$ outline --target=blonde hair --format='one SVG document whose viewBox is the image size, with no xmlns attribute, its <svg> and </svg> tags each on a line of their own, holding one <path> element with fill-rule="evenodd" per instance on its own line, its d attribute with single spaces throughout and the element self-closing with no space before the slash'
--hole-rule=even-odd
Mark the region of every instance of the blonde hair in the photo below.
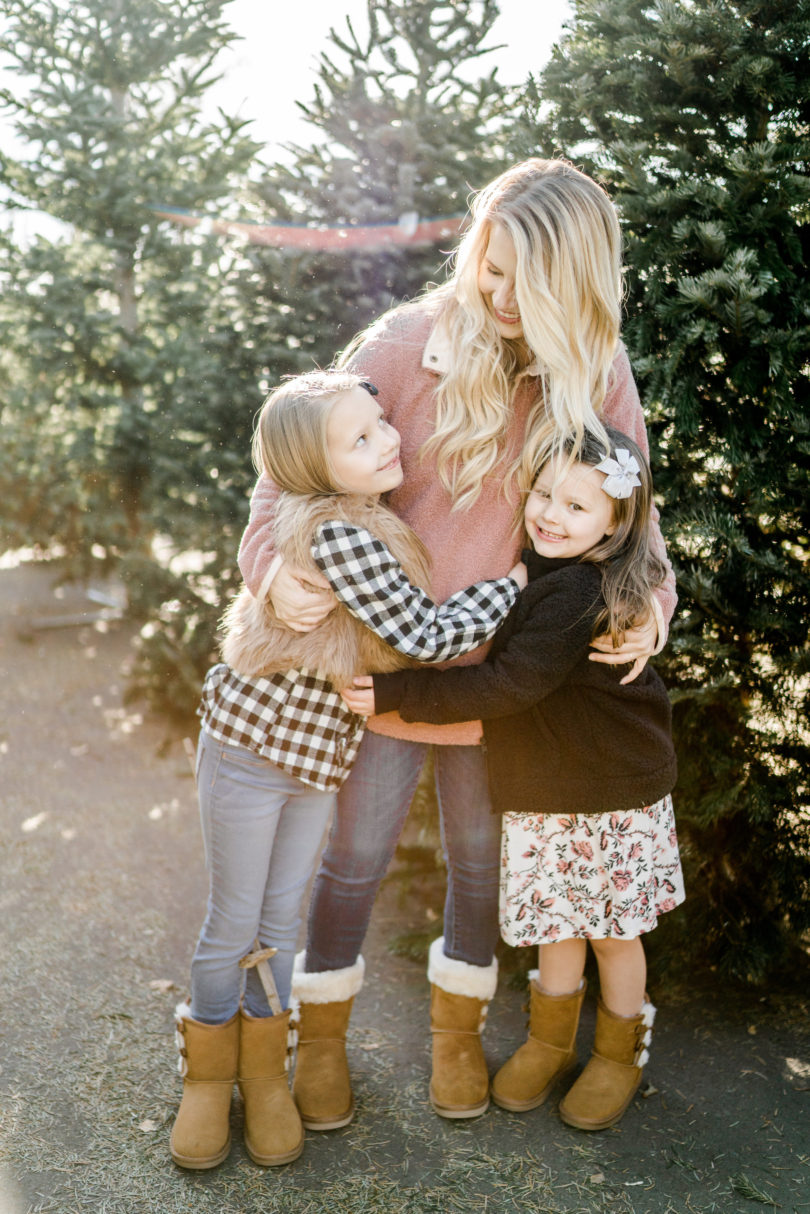
<svg viewBox="0 0 810 1214">
<path fill-rule="evenodd" d="M 355 494 L 341 487 L 328 453 L 327 426 L 333 407 L 344 393 L 363 386 L 374 397 L 378 390 L 363 377 L 344 371 L 317 371 L 287 379 L 268 396 L 261 410 L 253 436 L 253 459 L 258 471 L 268 474 L 281 490 L 273 521 L 275 548 L 283 560 L 316 577 L 321 571 L 313 558 L 312 541 L 318 527 L 326 521 L 342 520 L 366 530 L 393 555 L 411 583 L 427 591 L 430 581 L 430 560 L 422 540 L 375 494 Z M 302 634 L 277 618 L 271 598 L 258 599 L 243 585 L 222 616 L 222 658 L 244 678 L 264 677 L 293 669 L 317 669 L 337 690 L 348 685 L 357 671 L 389 671 L 414 664 L 339 603 L 316 629 Z"/>
<path fill-rule="evenodd" d="M 366 383 L 359 376 L 343 371 L 316 371 L 293 377 L 285 381 L 271 393 L 263 404 L 253 436 L 252 452 L 254 465 L 259 473 L 264 472 L 283 490 L 300 495 L 329 495 L 342 492 L 330 460 L 327 439 L 327 424 L 332 408 L 342 394 Z"/>
<path fill-rule="evenodd" d="M 532 158 L 509 169 L 476 195 L 471 206 L 472 221 L 456 252 L 451 280 L 431 293 L 445 303 L 440 317 L 452 349 L 451 365 L 438 386 L 435 431 L 422 450 L 436 454 L 440 479 L 454 497 L 454 509 L 466 507 L 478 497 L 484 476 L 491 474 L 502 458 L 517 378 L 533 362 L 538 364 L 542 387 L 527 422 L 528 438 L 551 416 L 560 443 L 565 434 L 578 441 L 586 428 L 601 436 L 599 418 L 619 340 L 621 304 L 621 235 L 615 210 L 603 189 L 567 161 Z M 477 285 L 492 226 L 499 224 L 513 241 L 516 257 L 515 293 L 523 331 L 523 342 L 503 339 Z M 518 471 L 519 456 L 515 453 L 506 482 Z"/>
</svg>

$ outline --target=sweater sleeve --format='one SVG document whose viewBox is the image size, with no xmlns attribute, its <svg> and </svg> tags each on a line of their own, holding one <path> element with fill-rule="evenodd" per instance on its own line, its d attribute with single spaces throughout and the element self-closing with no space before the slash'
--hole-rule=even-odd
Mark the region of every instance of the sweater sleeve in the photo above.
<svg viewBox="0 0 810 1214">
<path fill-rule="evenodd" d="M 438 606 L 421 590 L 411 584 L 389 549 L 365 529 L 337 520 L 323 523 L 315 533 L 312 549 L 313 559 L 328 579 L 337 598 L 364 624 L 399 652 L 420 661 L 443 661 L 468 652 L 491 638 L 517 599 L 519 588 L 511 578 L 480 582 L 457 593 Z"/>
<path fill-rule="evenodd" d="M 645 456 L 649 458 L 649 446 L 645 423 L 638 392 L 626 350 L 622 344 L 613 365 L 611 382 L 605 400 L 602 415 L 605 422 L 634 440 Z M 674 572 L 667 556 L 665 543 L 660 529 L 658 510 L 653 503 L 651 510 L 652 532 L 652 546 L 655 553 L 662 561 L 667 571 L 664 582 L 656 589 L 655 593 L 662 610 L 665 623 L 669 624 L 675 611 L 677 596 Z M 659 641 L 662 645 L 666 637 L 660 637 Z"/>
<path fill-rule="evenodd" d="M 262 474 L 257 481 L 251 499 L 249 520 L 241 539 L 238 557 L 239 565 L 245 584 L 258 601 L 265 600 L 270 585 L 280 562 L 277 558 L 273 526 L 276 507 L 280 493 L 279 489 L 266 474 Z"/>
<path fill-rule="evenodd" d="M 443 724 L 475 718 L 483 720 L 514 714 L 533 706 L 567 681 L 574 667 L 587 655 L 597 606 L 592 580 L 586 579 L 559 579 L 534 607 L 500 652 L 476 666 L 456 667 L 443 671 L 416 670 L 374 676 L 375 710 L 378 714 L 398 709 L 403 720 Z"/>
</svg>

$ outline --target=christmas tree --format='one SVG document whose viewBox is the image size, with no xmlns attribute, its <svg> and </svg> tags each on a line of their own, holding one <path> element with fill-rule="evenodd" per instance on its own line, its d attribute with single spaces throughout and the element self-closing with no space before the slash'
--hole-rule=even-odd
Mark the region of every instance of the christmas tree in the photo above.
<svg viewBox="0 0 810 1214">
<path fill-rule="evenodd" d="M 321 55 L 313 99 L 299 103 L 315 137 L 310 147 L 289 146 L 289 161 L 271 166 L 258 184 L 258 209 L 266 221 L 325 228 L 331 236 L 322 249 L 272 251 L 256 258 L 264 273 L 263 296 L 271 332 L 281 324 L 296 367 L 328 364 L 349 339 L 394 303 L 414 296 L 430 281 L 441 277 L 472 189 L 480 187 L 502 167 L 505 89 L 482 63 L 493 44 L 488 32 L 498 12 L 495 0 L 474 6 L 434 3 L 430 0 L 369 0 L 366 31 L 361 37 L 348 19 L 344 31 L 330 31 L 330 49 Z M 358 241 L 356 229 L 368 229 Z"/>
<path fill-rule="evenodd" d="M 2 90 L 0 101 L 19 138 L 21 153 L 0 159 L 0 178 L 10 210 L 46 212 L 58 226 L 56 235 L 21 243 L 13 226 L 4 232 L 0 252 L 4 446 L 0 474 L 6 511 L 7 541 L 58 547 L 78 566 L 135 552 L 148 559 L 152 537 L 171 523 L 181 541 L 212 471 L 202 438 L 219 363 L 208 342 L 218 273 L 227 278 L 218 241 L 184 234 L 157 218 L 156 208 L 167 201 L 186 207 L 227 204 L 257 151 L 240 124 L 221 114 L 213 123 L 200 118 L 201 99 L 214 77 L 213 61 L 232 36 L 221 15 L 226 0 L 196 0 L 182 5 L 156 0 L 86 0 L 68 5 L 42 0 L 8 0 L 0 49 L 7 67 L 22 83 Z"/>
<path fill-rule="evenodd" d="M 253 407 L 285 375 L 328 365 L 353 335 L 398 300 L 416 295 L 427 282 L 443 275 L 443 264 L 453 247 L 470 191 L 485 184 L 502 166 L 506 103 L 494 71 L 478 71 L 498 9 L 493 0 L 471 7 L 409 0 L 370 0 L 367 31 L 361 36 L 347 20 L 344 31 L 331 30 L 329 50 L 321 56 L 312 99 L 299 103 L 314 132 L 310 147 L 289 146 L 286 160 L 261 172 L 241 213 L 248 242 L 241 248 L 239 268 L 221 294 L 220 308 L 238 318 L 237 346 L 230 346 L 225 323 L 216 325 L 221 373 L 236 384 L 241 376 L 242 399 L 248 398 L 251 374 L 256 388 Z M 230 592 L 238 535 L 227 558 L 214 538 L 201 533 L 200 547 L 218 552 L 228 573 L 211 588 L 188 581 L 170 597 L 182 606 L 164 605 L 145 631 L 141 681 L 163 703 L 167 686 L 193 706 L 210 649 L 215 613 Z M 243 432 L 223 440 L 223 458 L 249 469 L 249 444 Z M 246 521 L 247 493 L 237 494 L 238 478 L 230 478 L 232 520 Z M 272 244 L 262 243 L 269 228 Z"/>
<path fill-rule="evenodd" d="M 682 922 L 685 946 L 737 976 L 756 981 L 795 956 L 810 926 L 810 807 L 808 803 L 808 693 L 810 393 L 808 389 L 810 136 L 809 5 L 772 0 L 672 0 L 657 6 L 632 0 L 579 0 L 571 26 L 542 77 L 527 89 L 513 145 L 519 155 L 538 149 L 568 156 L 603 180 L 620 209 L 628 265 L 625 337 L 647 412 L 664 530 L 678 578 L 680 605 L 660 667 L 670 687 L 681 773 L 676 794 L 680 837 L 691 880 Z"/>
</svg>

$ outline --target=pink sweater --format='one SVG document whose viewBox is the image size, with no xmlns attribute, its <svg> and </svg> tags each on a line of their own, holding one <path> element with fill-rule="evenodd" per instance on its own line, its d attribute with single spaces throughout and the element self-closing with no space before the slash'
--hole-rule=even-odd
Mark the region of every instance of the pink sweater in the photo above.
<svg viewBox="0 0 810 1214">
<path fill-rule="evenodd" d="M 535 381 L 528 377 L 518 389 L 501 464 L 485 480 L 479 498 L 467 509 L 453 512 L 451 498 L 438 477 L 434 458 L 419 460 L 419 449 L 432 433 L 435 412 L 434 395 L 438 373 L 446 369 L 448 350 L 433 328 L 436 313 L 428 301 L 418 307 L 384 319 L 353 357 L 350 368 L 376 384 L 389 421 L 400 433 L 404 483 L 389 495 L 389 504 L 424 539 L 433 563 L 431 594 L 437 603 L 478 580 L 503 577 L 515 563 L 526 537 L 512 531 L 516 497 L 505 497 L 502 488 L 506 472 L 522 441 L 527 413 L 536 392 Z M 240 545 L 239 564 L 247 586 L 258 597 L 267 593 L 275 550 L 271 525 L 277 488 L 262 475 L 253 491 L 250 519 Z M 634 438 L 646 454 L 648 447 L 643 415 L 626 352 L 622 346 L 615 361 L 613 382 L 601 413 L 606 423 Z M 373 718 L 368 725 L 375 732 L 406 739 L 448 744 L 475 745 L 482 736 L 480 721 L 449 725 L 405 724 L 395 712 Z M 666 621 L 671 619 L 676 601 L 672 569 L 658 595 Z M 452 664 L 480 663 L 487 650 L 483 646 Z M 655 531 L 660 555 L 666 555 L 655 513 Z"/>
</svg>

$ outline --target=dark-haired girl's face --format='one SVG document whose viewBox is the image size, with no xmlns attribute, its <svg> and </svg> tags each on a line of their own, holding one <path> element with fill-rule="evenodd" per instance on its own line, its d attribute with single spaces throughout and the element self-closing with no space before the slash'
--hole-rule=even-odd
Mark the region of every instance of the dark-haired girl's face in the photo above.
<svg viewBox="0 0 810 1214">
<path fill-rule="evenodd" d="M 547 557 L 572 558 L 584 555 L 615 530 L 613 499 L 601 488 L 606 477 L 589 464 L 575 463 L 565 475 L 558 477 L 560 465 L 555 461 L 550 461 L 541 469 L 527 498 L 524 514 L 526 530 L 536 553 Z"/>
</svg>

